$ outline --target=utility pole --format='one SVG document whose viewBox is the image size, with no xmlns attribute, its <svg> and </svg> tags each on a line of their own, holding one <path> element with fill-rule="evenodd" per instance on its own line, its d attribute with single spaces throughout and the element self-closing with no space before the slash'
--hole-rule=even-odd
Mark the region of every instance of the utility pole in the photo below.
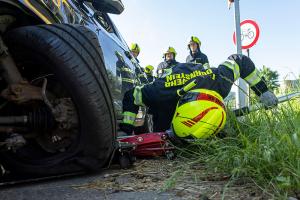
<svg viewBox="0 0 300 200">
<path fill-rule="evenodd" d="M 245 81 L 240 78 L 237 81 L 238 91 L 237 89 L 236 102 L 236 107 L 239 108 L 247 106 L 249 106 L 249 102 L 248 95 L 249 97 L 248 91 L 248 87 Z M 235 14 L 234 13 L 235 19 L 235 26 L 236 32 L 235 30 L 236 36 L 236 40 L 237 54 L 242 54 L 241 39 L 240 17 L 239 2 L 239 0 L 234 0 Z"/>
</svg>

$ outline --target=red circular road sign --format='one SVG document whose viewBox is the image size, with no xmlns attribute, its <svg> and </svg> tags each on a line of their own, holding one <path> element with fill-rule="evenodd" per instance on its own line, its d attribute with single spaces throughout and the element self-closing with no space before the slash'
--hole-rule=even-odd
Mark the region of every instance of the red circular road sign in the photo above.
<svg viewBox="0 0 300 200">
<path fill-rule="evenodd" d="M 255 21 L 251 20 L 244 20 L 244 21 L 240 23 L 241 31 L 241 43 L 242 49 L 248 49 L 255 45 L 258 40 L 260 33 L 259 27 Z M 236 44 L 236 40 L 235 31 L 233 34 L 233 39 L 235 46 Z"/>
</svg>

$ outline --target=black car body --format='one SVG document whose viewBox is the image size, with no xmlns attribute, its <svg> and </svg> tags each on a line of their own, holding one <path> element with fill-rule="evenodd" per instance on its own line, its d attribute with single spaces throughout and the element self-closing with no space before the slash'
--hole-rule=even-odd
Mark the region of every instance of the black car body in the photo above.
<svg viewBox="0 0 300 200">
<path fill-rule="evenodd" d="M 0 58 L 0 80 L 1 84 L 0 109 L 0 134 L 5 133 L 0 136 L 0 165 L 21 173 L 56 174 L 104 166 L 113 151 L 117 128 L 116 121 L 121 118 L 122 99 L 125 91 L 121 91 L 122 79 L 117 73 L 117 63 L 120 59 L 133 73 L 132 78 L 134 85 L 140 84 L 137 73 L 142 73 L 141 68 L 132 56 L 126 43 L 107 13 L 120 14 L 123 10 L 122 1 L 100 0 L 87 1 L 77 0 L 0 0 L 0 55 L 2 50 L 8 55 Z M 15 84 L 28 93 L 26 102 L 13 100 L 12 95 L 19 95 L 12 92 Z M 55 97 L 47 99 L 47 93 Z M 64 141 L 65 134 L 69 139 Z M 64 110 L 57 114 L 58 109 Z M 36 94 L 41 90 L 43 94 Z M 28 88 L 24 87 L 24 81 Z M 75 63 L 79 61 L 81 65 Z"/>
</svg>

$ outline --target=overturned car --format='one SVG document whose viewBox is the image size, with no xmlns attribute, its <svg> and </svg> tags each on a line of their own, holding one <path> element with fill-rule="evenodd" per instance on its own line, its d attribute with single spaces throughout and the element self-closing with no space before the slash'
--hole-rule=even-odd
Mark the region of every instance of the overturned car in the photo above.
<svg viewBox="0 0 300 200">
<path fill-rule="evenodd" d="M 118 75 L 117 62 L 121 59 L 124 65 L 133 72 L 131 79 L 134 84 L 140 84 L 137 73 L 141 73 L 140 67 L 132 57 L 126 44 L 116 27 L 107 13 L 120 14 L 124 8 L 120 0 L 11 0 L 0 0 L 0 161 L 1 169 L 7 169 L 16 173 L 48 175 L 78 171 L 99 169 L 107 163 L 114 148 L 118 119 L 120 119 L 122 95 L 123 95 L 122 78 Z"/>
</svg>

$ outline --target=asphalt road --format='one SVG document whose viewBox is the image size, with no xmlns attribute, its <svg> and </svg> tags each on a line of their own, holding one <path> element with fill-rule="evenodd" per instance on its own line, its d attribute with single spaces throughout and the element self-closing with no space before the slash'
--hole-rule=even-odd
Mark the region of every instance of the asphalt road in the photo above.
<svg viewBox="0 0 300 200">
<path fill-rule="evenodd" d="M 218 200 L 224 198 L 230 200 L 243 199 L 247 200 L 260 199 L 270 199 L 251 181 L 247 179 L 242 179 L 233 183 L 227 187 L 229 176 L 225 174 L 211 173 L 207 173 L 203 164 L 195 164 L 184 169 L 184 174 L 179 174 L 184 162 L 181 160 L 168 160 L 164 158 L 155 158 L 149 159 L 138 160 L 131 169 L 122 170 L 117 164 L 108 169 L 104 170 L 100 173 L 91 175 L 78 175 L 71 177 L 41 181 L 33 183 L 19 184 L 11 186 L 0 186 L 0 200 L 95 200 L 103 199 L 116 200 L 174 200 L 185 199 Z"/>
<path fill-rule="evenodd" d="M 71 177 L 60 179 L 51 180 L 38 182 L 34 183 L 20 184 L 11 186 L 7 186 L 0 188 L 0 199 L 3 200 L 60 200 L 64 199 L 65 200 L 95 200 L 103 199 L 120 200 L 151 200 L 155 199 L 159 200 L 174 199 L 174 200 L 182 198 L 176 196 L 172 193 L 162 193 L 155 191 L 120 191 L 112 190 L 114 191 L 103 190 L 95 188 L 83 187 L 81 186 L 87 185 L 94 182 L 98 182 L 105 179 L 107 171 L 102 171 L 104 172 L 94 175 L 83 175 L 75 177 Z"/>
</svg>

